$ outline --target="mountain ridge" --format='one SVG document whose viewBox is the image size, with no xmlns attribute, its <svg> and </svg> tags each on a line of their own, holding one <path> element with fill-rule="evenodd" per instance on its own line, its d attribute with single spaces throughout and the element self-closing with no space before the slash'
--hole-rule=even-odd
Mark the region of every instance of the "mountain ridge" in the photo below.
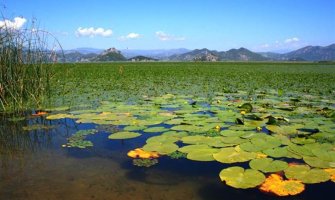
<svg viewBox="0 0 335 200">
<path fill-rule="evenodd" d="M 71 50 L 65 50 L 64 53 L 66 62 L 97 62 L 120 61 L 132 60 L 129 58 L 141 58 L 141 56 L 154 60 L 169 61 L 335 61 L 335 43 L 327 46 L 306 46 L 290 52 L 285 53 L 263 52 L 255 52 L 243 47 L 236 49 L 232 49 L 225 51 L 210 50 L 206 48 L 190 50 L 185 48 L 173 49 L 138 50 L 118 50 L 115 48 L 110 48 L 106 50 L 91 48 L 79 48 Z M 140 59 L 131 59 L 134 60 L 142 60 Z"/>
</svg>

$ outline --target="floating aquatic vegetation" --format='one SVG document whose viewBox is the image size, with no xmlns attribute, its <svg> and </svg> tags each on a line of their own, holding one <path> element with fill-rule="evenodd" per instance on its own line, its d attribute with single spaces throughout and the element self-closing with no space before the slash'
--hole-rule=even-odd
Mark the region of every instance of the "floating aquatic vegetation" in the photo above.
<svg viewBox="0 0 335 200">
<path fill-rule="evenodd" d="M 141 136 L 141 134 L 140 133 L 125 131 L 121 132 L 117 132 L 109 135 L 108 138 L 111 139 L 128 139 L 135 138 Z"/>
<path fill-rule="evenodd" d="M 277 172 L 285 170 L 288 166 L 288 163 L 284 161 L 278 160 L 274 160 L 271 158 L 257 158 L 259 159 L 254 159 L 249 162 L 249 166 L 253 169 L 261 171 L 265 173 L 273 172 Z"/>
<path fill-rule="evenodd" d="M 81 148 L 92 147 L 93 145 L 94 144 L 90 141 L 86 141 L 85 139 L 88 135 L 97 133 L 97 130 L 93 129 L 88 129 L 86 130 L 80 130 L 78 131 L 69 138 L 68 139 L 68 143 L 64 145 L 61 146 L 64 147 L 74 147 Z"/>
<path fill-rule="evenodd" d="M 176 152 L 173 152 L 169 154 L 166 155 L 170 157 L 170 158 L 175 159 L 186 158 L 187 154 L 179 151 L 174 151 Z"/>
<path fill-rule="evenodd" d="M 164 155 L 169 154 L 179 149 L 178 145 L 177 145 L 173 143 L 162 143 L 156 142 L 154 143 L 149 143 L 143 146 L 143 150 L 148 151 L 155 151 L 159 153 L 160 154 Z"/>
<path fill-rule="evenodd" d="M 252 169 L 245 169 L 241 167 L 231 167 L 222 170 L 219 175 L 220 179 L 226 183 L 228 185 L 235 188 L 239 188 L 243 189 L 252 188 L 256 187 L 264 182 L 265 178 L 265 176 L 260 172 L 256 170 Z"/>
<path fill-rule="evenodd" d="M 139 159 L 133 159 L 132 164 L 133 162 L 133 165 L 140 167 L 150 167 L 157 164 L 158 162 L 158 160 L 156 159 L 152 159 L 143 158 Z"/>
<path fill-rule="evenodd" d="M 199 161 L 217 161 L 227 164 L 231 164 L 249 161 L 250 169 L 245 170 L 237 169 L 225 171 L 223 180 L 234 187 L 241 188 L 255 187 L 262 182 L 251 183 L 248 177 L 257 176 L 259 181 L 262 173 L 273 173 L 283 171 L 288 174 L 287 178 L 296 178 L 297 180 L 285 180 L 279 177 L 275 177 L 278 182 L 278 187 L 270 189 L 264 184 L 264 191 L 274 193 L 278 195 L 293 195 L 302 191 L 304 187 L 303 183 L 313 183 L 325 181 L 326 174 L 329 180 L 333 175 L 324 169 L 335 168 L 335 138 L 334 134 L 335 126 L 331 118 L 327 118 L 318 111 L 320 102 L 317 97 L 311 102 L 307 101 L 293 102 L 283 96 L 274 95 L 270 92 L 255 100 L 249 100 L 242 91 L 234 94 L 221 94 L 206 102 L 206 99 L 182 95 L 171 95 L 156 97 L 147 97 L 141 101 L 128 103 L 124 102 L 103 102 L 94 109 L 83 111 L 74 111 L 48 115 L 46 119 L 74 118 L 79 123 L 91 123 L 111 125 L 121 132 L 116 132 L 110 135 L 108 139 L 125 139 L 137 137 L 144 133 L 154 133 L 154 136 L 146 134 L 147 139 L 143 149 L 128 152 L 128 156 L 135 158 L 151 158 L 140 162 L 148 162 L 154 158 L 154 154 L 167 155 L 173 158 L 185 157 L 190 160 Z M 309 177 L 294 175 L 290 166 L 285 162 L 284 158 L 293 158 L 314 168 L 305 170 Z M 83 148 L 94 145 L 89 141 L 85 141 L 83 137 L 77 140 L 71 139 L 73 146 Z M 241 123 L 237 125 L 233 122 L 238 117 Z M 226 173 L 238 172 L 237 175 L 232 174 L 226 176 Z M 177 146 L 182 142 L 181 148 Z M 243 103 L 247 101 L 251 103 Z"/>
<path fill-rule="evenodd" d="M 144 151 L 143 149 L 139 148 L 137 148 L 137 149 L 129 151 L 127 154 L 129 157 L 134 158 L 141 158 L 145 159 L 154 158 L 158 158 L 159 156 L 160 155 L 156 152 L 152 151 Z"/>
<path fill-rule="evenodd" d="M 233 147 L 222 148 L 218 153 L 213 154 L 214 159 L 218 161 L 218 162 L 227 163 L 232 163 L 245 162 L 253 159 L 257 157 L 257 154 L 253 152 L 248 152 L 244 151 L 237 146 L 238 147 L 233 148 Z"/>
<path fill-rule="evenodd" d="M 310 184 L 324 182 L 329 180 L 331 175 L 324 170 L 316 168 L 312 168 L 312 169 L 307 165 L 292 165 L 285 169 L 285 176 L 289 179 L 293 179 L 301 181 L 304 183 L 306 183 Z"/>
<path fill-rule="evenodd" d="M 301 181 L 295 180 L 283 180 L 283 177 L 277 174 L 272 174 L 266 178 L 265 182 L 261 185 L 259 189 L 263 192 L 270 193 L 274 194 L 278 196 L 284 196 L 295 195 L 299 194 L 305 190 L 305 186 Z"/>
</svg>

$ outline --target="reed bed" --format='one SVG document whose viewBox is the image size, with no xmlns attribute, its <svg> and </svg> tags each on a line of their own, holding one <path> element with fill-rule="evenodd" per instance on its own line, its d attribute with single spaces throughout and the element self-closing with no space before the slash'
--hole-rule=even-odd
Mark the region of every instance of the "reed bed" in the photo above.
<svg viewBox="0 0 335 200">
<path fill-rule="evenodd" d="M 14 29 L 5 25 L 0 28 L 0 111 L 4 112 L 24 110 L 28 108 L 39 108 L 46 99 L 50 90 L 50 79 L 53 74 L 52 66 L 57 60 L 57 54 L 56 50 L 61 47 L 57 40 L 49 33 L 45 31 L 36 29 L 33 22 L 30 28 Z"/>
</svg>

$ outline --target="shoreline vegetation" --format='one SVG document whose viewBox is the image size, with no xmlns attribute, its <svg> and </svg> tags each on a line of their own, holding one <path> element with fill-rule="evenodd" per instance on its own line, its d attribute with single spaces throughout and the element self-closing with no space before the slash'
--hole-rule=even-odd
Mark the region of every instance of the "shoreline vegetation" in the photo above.
<svg viewBox="0 0 335 200">
<path fill-rule="evenodd" d="M 42 105 L 49 94 L 50 90 L 50 79 L 53 74 L 53 65 L 56 60 L 56 54 L 53 49 L 61 47 L 56 38 L 47 32 L 36 28 L 34 23 L 29 27 L 22 28 L 18 29 L 5 23 L 0 27 L 0 110 L 2 111 L 17 112 L 32 107 L 36 108 Z M 4 21 L 6 22 L 5 18 L 3 17 Z"/>
</svg>

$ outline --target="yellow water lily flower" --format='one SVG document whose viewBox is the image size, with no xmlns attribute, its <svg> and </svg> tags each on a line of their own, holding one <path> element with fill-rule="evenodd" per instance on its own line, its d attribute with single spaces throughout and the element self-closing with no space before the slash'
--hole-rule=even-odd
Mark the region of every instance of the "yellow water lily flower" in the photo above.
<svg viewBox="0 0 335 200">
<path fill-rule="evenodd" d="M 158 158 L 159 156 L 160 155 L 156 152 L 144 151 L 143 149 L 139 148 L 138 148 L 137 149 L 129 151 L 127 154 L 129 157 L 134 158 L 141 158 L 145 159 L 154 158 Z"/>
</svg>

